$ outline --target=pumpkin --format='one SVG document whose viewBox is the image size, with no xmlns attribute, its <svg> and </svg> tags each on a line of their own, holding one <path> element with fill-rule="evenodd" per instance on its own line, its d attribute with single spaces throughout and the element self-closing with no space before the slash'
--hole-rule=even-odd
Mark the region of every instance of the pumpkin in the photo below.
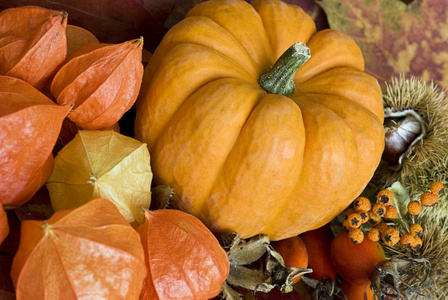
<svg viewBox="0 0 448 300">
<path fill-rule="evenodd" d="M 356 43 L 348 36 L 330 29 L 317 32 L 313 21 L 300 7 L 275 0 L 256 0 L 252 4 L 238 0 L 211 0 L 196 5 L 181 22 L 172 27 L 158 46 L 145 70 L 143 87 L 138 100 L 135 127 L 135 137 L 149 145 L 156 183 L 172 186 L 175 192 L 175 204 L 181 209 L 198 217 L 214 231 L 222 233 L 237 232 L 244 239 L 261 233 L 269 235 L 271 240 L 284 239 L 323 226 L 345 209 L 361 192 L 369 181 L 379 163 L 384 146 L 383 112 L 381 91 L 377 79 L 364 72 L 364 59 Z"/>
</svg>

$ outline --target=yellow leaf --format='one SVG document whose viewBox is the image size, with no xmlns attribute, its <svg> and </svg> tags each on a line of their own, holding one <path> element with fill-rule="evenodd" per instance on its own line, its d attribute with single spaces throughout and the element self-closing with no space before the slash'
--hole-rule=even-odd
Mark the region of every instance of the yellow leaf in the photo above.
<svg viewBox="0 0 448 300">
<path fill-rule="evenodd" d="M 81 130 L 72 141 L 65 146 L 58 154 L 55 159 L 54 170 L 47 184 L 50 195 L 52 205 L 55 211 L 66 209 L 72 209 L 80 206 L 95 198 L 104 198 L 113 202 L 129 223 L 135 222 L 142 223 L 144 219 L 144 208 L 148 209 L 151 201 L 151 189 L 152 173 L 150 165 L 150 156 L 146 144 L 112 131 Z"/>
</svg>

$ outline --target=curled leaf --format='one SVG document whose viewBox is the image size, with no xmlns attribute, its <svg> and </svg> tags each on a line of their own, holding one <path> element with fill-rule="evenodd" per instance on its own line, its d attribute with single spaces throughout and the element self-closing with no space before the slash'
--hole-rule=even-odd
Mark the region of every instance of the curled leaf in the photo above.
<svg viewBox="0 0 448 300">
<path fill-rule="evenodd" d="M 61 106 L 56 104 L 26 82 L 19 79 L 7 76 L 0 76 L 0 184 L 0 198 L 2 203 L 20 205 L 28 201 L 37 190 L 43 185 L 50 175 L 53 167 L 53 158 L 51 154 L 61 128 L 63 120 L 67 115 L 70 109 L 70 105 Z"/>
<path fill-rule="evenodd" d="M 104 199 L 96 199 L 76 209 L 57 212 L 49 219 L 45 221 L 36 221 L 26 220 L 22 222 L 20 246 L 14 258 L 11 271 L 11 275 L 16 291 L 17 299 L 137 299 L 142 287 L 142 282 L 147 272 L 145 267 L 143 250 L 138 234 L 127 222 L 119 212 L 114 204 Z"/>
<path fill-rule="evenodd" d="M 88 129 L 103 129 L 111 126 L 118 122 L 125 112 L 129 110 L 135 102 L 140 89 L 143 73 L 142 56 L 143 38 L 130 41 L 119 44 L 92 44 L 79 48 L 71 54 L 71 59 L 59 70 L 51 84 L 51 93 L 60 105 L 70 104 L 75 106 L 68 117 L 81 128 Z"/>
<path fill-rule="evenodd" d="M 22 79 L 26 81 L 37 88 L 41 88 L 46 85 L 64 61 L 66 56 L 67 48 L 66 34 L 67 18 L 67 12 L 57 11 L 35 6 L 25 6 L 7 9 L 0 12 L 0 74 L 14 77 Z"/>
<path fill-rule="evenodd" d="M 148 275 L 145 280 L 140 299 L 165 299 L 202 300 L 210 299 L 218 295 L 229 272 L 229 263 L 225 251 L 221 247 L 217 239 L 203 223 L 195 217 L 182 211 L 171 209 L 162 209 L 153 211 L 146 211 L 146 218 L 144 223 L 137 228 L 141 238 L 145 252 Z"/>
<path fill-rule="evenodd" d="M 128 222 L 134 222 L 143 223 L 145 216 L 144 209 L 149 208 L 151 201 L 151 186 L 152 176 L 149 151 L 146 145 L 134 139 L 112 131 L 93 131 L 81 130 L 70 143 L 61 149 L 55 159 L 54 170 L 46 185 L 50 195 L 52 205 L 55 211 L 74 208 L 82 205 L 95 198 L 105 198 L 115 203 Z"/>
</svg>

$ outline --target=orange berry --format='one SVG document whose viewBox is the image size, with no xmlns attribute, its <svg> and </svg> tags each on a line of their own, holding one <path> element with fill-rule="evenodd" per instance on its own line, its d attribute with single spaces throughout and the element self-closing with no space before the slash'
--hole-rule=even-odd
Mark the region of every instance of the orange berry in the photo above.
<svg viewBox="0 0 448 300">
<path fill-rule="evenodd" d="M 416 236 L 414 236 L 414 241 L 415 239 L 414 246 L 411 248 L 416 251 L 420 249 L 421 249 L 422 245 L 422 241 L 420 237 Z"/>
<path fill-rule="evenodd" d="M 438 181 L 435 181 L 430 184 L 430 190 L 433 194 L 438 195 L 440 195 L 444 193 L 444 186 L 442 182 Z"/>
<path fill-rule="evenodd" d="M 398 243 L 400 239 L 400 235 L 398 230 L 392 227 L 387 228 L 382 234 L 381 238 L 382 240 L 386 245 L 391 247 Z"/>
<path fill-rule="evenodd" d="M 408 203 L 408 207 L 407 207 L 409 215 L 418 215 L 422 210 L 422 205 L 419 201 L 413 200 Z"/>
<path fill-rule="evenodd" d="M 352 242 L 356 244 L 361 244 L 364 239 L 364 233 L 361 229 L 357 228 L 353 228 L 349 230 L 348 235 L 348 236 L 351 241 Z"/>
<path fill-rule="evenodd" d="M 392 205 L 390 205 L 386 207 L 386 212 L 383 217 L 387 220 L 392 220 L 396 219 L 398 215 L 398 211 L 396 207 Z"/>
<path fill-rule="evenodd" d="M 386 223 L 382 222 L 378 223 L 375 227 L 377 229 L 382 233 L 384 233 L 389 227 Z"/>
<path fill-rule="evenodd" d="M 371 228 L 367 233 L 367 238 L 372 241 L 375 242 L 379 241 L 381 236 L 381 235 L 380 231 L 376 228 Z"/>
<path fill-rule="evenodd" d="M 403 248 L 407 248 L 411 249 L 415 246 L 415 242 L 416 242 L 414 238 L 415 237 L 408 233 L 404 234 L 403 234 L 400 239 L 400 246 Z"/>
<path fill-rule="evenodd" d="M 385 190 L 381 190 L 377 195 L 376 200 L 377 198 L 377 203 L 379 203 L 387 206 L 392 204 L 394 200 L 394 196 L 392 192 L 390 190 L 384 189 Z"/>
<path fill-rule="evenodd" d="M 354 207 L 350 206 L 346 208 L 344 212 L 344 218 L 347 219 L 351 214 L 356 212 Z"/>
<path fill-rule="evenodd" d="M 369 217 L 368 212 L 359 212 L 361 219 L 362 224 L 367 223 L 369 219 Z"/>
<path fill-rule="evenodd" d="M 357 197 L 353 202 L 353 206 L 356 212 L 368 212 L 371 208 L 371 203 L 369 199 L 365 197 Z"/>
<path fill-rule="evenodd" d="M 342 225 L 346 230 L 350 230 L 352 227 L 351 228 L 349 220 L 344 220 L 344 223 L 343 221 Z"/>
<path fill-rule="evenodd" d="M 422 237 L 423 231 L 423 229 L 421 225 L 417 223 L 413 223 L 415 224 L 410 225 L 409 230 L 411 235 L 414 236 Z"/>
<path fill-rule="evenodd" d="M 423 206 L 431 207 L 435 205 L 438 201 L 438 196 L 434 194 L 431 192 L 424 192 L 420 197 L 420 201 Z"/>
<path fill-rule="evenodd" d="M 359 228 L 363 223 L 363 219 L 360 213 L 352 213 L 347 219 L 349 222 L 351 228 Z"/>
<path fill-rule="evenodd" d="M 376 214 L 380 216 L 384 216 L 384 215 L 386 212 L 386 205 L 380 203 L 376 203 L 372 208 L 372 210 L 371 211 Z"/>
<path fill-rule="evenodd" d="M 368 214 L 369 218 L 368 223 L 369 224 L 372 226 L 374 226 L 378 225 L 381 221 L 381 216 L 380 216 L 376 214 L 371 211 L 369 211 Z"/>
</svg>

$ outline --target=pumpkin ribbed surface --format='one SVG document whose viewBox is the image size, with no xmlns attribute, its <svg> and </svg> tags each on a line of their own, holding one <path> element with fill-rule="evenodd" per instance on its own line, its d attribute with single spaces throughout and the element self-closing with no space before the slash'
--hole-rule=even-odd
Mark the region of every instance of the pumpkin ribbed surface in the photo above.
<svg viewBox="0 0 448 300">
<path fill-rule="evenodd" d="M 258 0 L 251 4 L 237 0 L 210 0 L 197 5 L 188 13 L 186 18 L 171 29 L 160 43 L 145 71 L 144 84 L 137 105 L 135 137 L 149 145 L 155 182 L 172 186 L 176 192 L 175 201 L 179 208 L 200 218 L 215 232 L 238 232 L 243 239 L 261 233 L 269 235 L 272 240 L 284 239 L 321 226 L 336 216 L 359 195 L 370 179 L 379 163 L 384 146 L 383 112 L 381 90 L 376 79 L 364 72 L 364 61 L 360 49 L 350 37 L 330 29 L 317 32 L 313 21 L 300 7 L 273 0 Z M 294 75 L 295 92 L 287 96 L 268 93 L 259 86 L 258 81 L 261 74 L 271 68 L 284 51 L 297 42 L 306 43 L 312 56 Z"/>
</svg>

